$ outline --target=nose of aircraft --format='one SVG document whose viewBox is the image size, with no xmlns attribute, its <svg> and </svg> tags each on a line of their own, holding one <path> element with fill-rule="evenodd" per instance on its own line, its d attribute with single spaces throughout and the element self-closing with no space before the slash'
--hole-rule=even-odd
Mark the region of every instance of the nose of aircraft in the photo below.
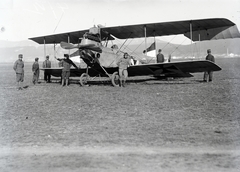
<svg viewBox="0 0 240 172">
<path fill-rule="evenodd" d="M 92 66 L 95 62 L 94 58 L 95 59 L 96 58 L 94 53 L 90 50 L 83 50 L 79 52 L 80 57 L 83 59 L 83 60 L 88 66 Z"/>
</svg>

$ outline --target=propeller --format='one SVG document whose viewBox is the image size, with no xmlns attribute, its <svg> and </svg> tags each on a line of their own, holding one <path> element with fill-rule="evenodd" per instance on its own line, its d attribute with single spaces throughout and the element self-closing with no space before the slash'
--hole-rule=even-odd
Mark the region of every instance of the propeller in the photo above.
<svg viewBox="0 0 240 172">
<path fill-rule="evenodd" d="M 86 49 L 84 48 L 88 49 L 92 47 L 95 47 L 95 45 L 93 44 L 80 45 L 80 44 L 75 45 L 71 43 L 61 42 L 60 41 L 60 46 L 64 49 L 75 49 L 73 48 Z"/>
<path fill-rule="evenodd" d="M 94 51 L 101 53 L 102 51 L 102 49 L 100 47 L 96 46 L 93 44 L 79 45 L 75 45 L 70 43 L 62 42 L 61 41 L 60 46 L 64 49 L 72 49 L 76 48 L 81 49 L 86 49 Z"/>
<path fill-rule="evenodd" d="M 69 49 L 78 48 L 73 44 L 64 42 L 60 42 L 60 46 L 64 49 Z"/>
</svg>

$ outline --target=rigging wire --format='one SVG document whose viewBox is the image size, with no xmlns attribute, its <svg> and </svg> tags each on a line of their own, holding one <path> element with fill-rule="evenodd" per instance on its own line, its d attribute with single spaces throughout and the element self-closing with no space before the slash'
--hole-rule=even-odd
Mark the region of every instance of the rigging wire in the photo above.
<svg viewBox="0 0 240 172">
<path fill-rule="evenodd" d="M 173 39 L 175 39 L 177 35 L 176 35 L 169 41 L 168 42 L 162 49 L 164 49 L 167 45 L 171 43 Z"/>
<path fill-rule="evenodd" d="M 127 41 L 129 39 L 126 39 L 119 49 L 117 53 L 120 51 L 123 46 Z M 132 33 L 133 32 L 131 32 L 128 37 L 130 37 Z"/>
<path fill-rule="evenodd" d="M 53 32 L 54 34 L 56 30 L 64 14 L 64 10 L 55 28 Z"/>
<path fill-rule="evenodd" d="M 173 54 L 181 45 L 182 47 L 182 44 L 188 39 L 186 38 L 181 42 L 182 43 L 178 45 L 172 52 L 172 53 L 169 54 Z"/>
</svg>

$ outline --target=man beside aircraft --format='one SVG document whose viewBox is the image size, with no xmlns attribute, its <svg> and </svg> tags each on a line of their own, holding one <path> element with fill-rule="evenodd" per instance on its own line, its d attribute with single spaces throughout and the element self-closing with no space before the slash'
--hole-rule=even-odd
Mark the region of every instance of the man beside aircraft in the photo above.
<svg viewBox="0 0 240 172">
<path fill-rule="evenodd" d="M 158 51 L 157 58 L 157 63 L 163 63 L 164 61 L 164 55 L 160 52 L 163 50 L 159 49 Z"/>
<path fill-rule="evenodd" d="M 118 62 L 117 63 L 119 69 L 120 85 L 119 83 L 120 87 L 125 87 L 125 83 L 128 76 L 128 72 L 127 69 L 129 65 L 130 67 L 131 63 L 131 59 L 129 57 L 128 53 L 124 53 L 123 58 L 120 58 Z"/>
<path fill-rule="evenodd" d="M 40 72 L 39 67 L 39 63 L 38 62 L 39 58 L 35 58 L 35 61 L 32 66 L 33 78 L 32 83 L 33 81 L 34 86 L 37 82 L 38 84 L 39 74 Z"/>
<path fill-rule="evenodd" d="M 50 71 L 48 70 L 44 70 L 44 78 L 45 82 L 46 82 L 50 83 L 51 75 Z M 46 56 L 46 59 L 43 63 L 43 68 L 51 68 L 51 61 L 49 60 L 49 56 Z"/>
<path fill-rule="evenodd" d="M 171 62 L 171 54 L 169 54 L 168 58 L 168 62 Z"/>
<path fill-rule="evenodd" d="M 69 55 L 68 54 L 64 54 L 64 59 L 56 59 L 60 61 L 59 65 L 61 66 L 59 67 L 63 67 L 62 72 L 62 86 L 64 86 L 64 81 L 66 80 L 66 84 L 65 85 L 68 86 L 69 82 L 70 73 L 70 69 L 72 65 L 77 69 L 79 68 L 72 62 L 73 61 L 69 59 Z"/>
<path fill-rule="evenodd" d="M 205 82 L 209 82 L 207 81 L 211 82 L 213 78 L 213 71 L 205 71 L 204 74 L 203 81 Z M 208 55 L 206 56 L 206 60 L 208 60 L 214 63 L 215 63 L 215 59 L 213 55 L 211 53 L 211 49 L 208 49 L 207 52 Z"/>
<path fill-rule="evenodd" d="M 20 90 L 24 89 L 21 87 L 21 82 L 25 81 L 24 80 L 24 62 L 22 61 L 23 55 L 21 54 L 19 54 L 18 58 L 20 58 L 16 61 L 15 62 L 13 68 L 15 70 L 16 74 L 16 80 L 18 87 L 17 89 Z"/>
</svg>

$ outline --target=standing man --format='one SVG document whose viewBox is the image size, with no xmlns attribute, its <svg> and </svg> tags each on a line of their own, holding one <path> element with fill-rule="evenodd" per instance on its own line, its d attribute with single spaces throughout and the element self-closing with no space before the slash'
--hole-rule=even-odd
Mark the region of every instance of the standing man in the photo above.
<svg viewBox="0 0 240 172">
<path fill-rule="evenodd" d="M 13 69 L 14 69 L 16 73 L 16 77 L 17 87 L 18 85 L 17 89 L 19 90 L 22 90 L 21 82 L 25 81 L 24 80 L 24 62 L 22 60 L 23 56 L 24 55 L 20 54 L 18 56 L 19 59 L 14 63 Z"/>
<path fill-rule="evenodd" d="M 50 83 L 51 75 L 51 74 L 50 70 L 44 70 L 44 78 L 45 82 L 46 82 Z M 43 68 L 51 68 L 51 61 L 49 61 L 49 56 L 46 56 L 46 59 L 43 63 Z"/>
<path fill-rule="evenodd" d="M 131 59 L 129 57 L 128 53 L 124 53 L 123 58 L 120 58 L 118 62 L 117 63 L 117 64 L 119 68 L 120 85 L 120 87 L 125 87 L 125 83 L 128 76 L 128 72 L 127 70 L 128 66 L 132 65 L 131 64 Z"/>
<path fill-rule="evenodd" d="M 39 71 L 40 73 L 39 68 L 39 63 L 38 62 L 39 58 L 35 58 L 35 61 L 32 66 L 33 78 L 32 83 L 33 81 L 34 86 L 37 82 L 38 84 L 39 75 Z"/>
<path fill-rule="evenodd" d="M 213 71 L 205 71 L 204 74 L 203 81 L 205 82 L 209 82 L 207 81 L 211 82 L 213 78 Z M 208 60 L 214 63 L 215 63 L 215 59 L 213 55 L 211 53 L 211 49 L 208 49 L 207 52 L 208 55 L 206 56 L 206 60 Z"/>
<path fill-rule="evenodd" d="M 68 86 L 69 79 L 70 75 L 70 69 L 72 65 L 77 69 L 79 68 L 72 62 L 73 61 L 69 59 L 69 55 L 68 54 L 64 54 L 64 60 L 63 58 L 60 62 L 60 66 L 63 67 L 62 72 L 62 86 L 64 86 L 64 82 L 66 78 L 66 86 Z M 58 58 L 57 60 L 59 60 Z"/>
<path fill-rule="evenodd" d="M 171 54 L 169 54 L 168 58 L 168 62 L 171 62 Z"/>
<path fill-rule="evenodd" d="M 158 51 L 157 58 L 157 63 L 163 63 L 164 61 L 164 55 L 160 52 L 163 50 L 159 49 Z"/>
</svg>

